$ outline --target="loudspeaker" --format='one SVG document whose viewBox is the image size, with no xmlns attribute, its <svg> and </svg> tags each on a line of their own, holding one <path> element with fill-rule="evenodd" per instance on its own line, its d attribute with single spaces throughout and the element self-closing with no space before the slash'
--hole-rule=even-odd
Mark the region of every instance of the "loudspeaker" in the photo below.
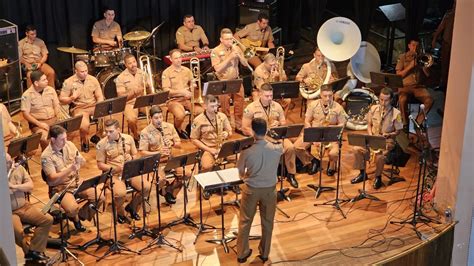
<svg viewBox="0 0 474 266">
<path fill-rule="evenodd" d="M 273 26 L 277 25 L 278 20 L 277 5 L 277 0 L 267 0 L 263 1 L 242 1 L 239 5 L 239 25 L 245 25 L 256 22 L 258 18 L 259 13 L 265 13 L 269 18 L 269 25 Z"/>
<path fill-rule="evenodd" d="M 18 26 L 6 20 L 2 19 L 0 21 L 0 59 L 7 59 L 7 64 L 0 67 L 0 100 L 8 106 L 10 113 L 13 109 L 20 108 L 18 104 L 11 106 L 12 103 L 20 101 L 22 95 L 21 72 L 18 48 Z"/>
</svg>

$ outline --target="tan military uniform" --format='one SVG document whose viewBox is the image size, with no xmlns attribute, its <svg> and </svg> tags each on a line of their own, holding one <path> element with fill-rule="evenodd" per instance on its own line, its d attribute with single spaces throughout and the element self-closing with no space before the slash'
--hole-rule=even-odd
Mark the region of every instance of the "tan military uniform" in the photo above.
<svg viewBox="0 0 474 266">
<path fill-rule="evenodd" d="M 236 33 L 236 35 L 240 38 L 246 38 L 253 42 L 257 41 L 261 41 L 261 46 L 263 47 L 267 47 L 269 41 L 273 41 L 274 40 L 272 31 L 270 26 L 268 26 L 264 29 L 260 29 L 260 28 L 257 23 L 257 22 L 246 25 L 242 30 L 241 30 Z"/>
<path fill-rule="evenodd" d="M 100 84 L 96 78 L 88 74 L 83 82 L 76 76 L 78 75 L 73 75 L 64 81 L 63 87 L 60 96 L 63 97 L 68 97 L 72 95 L 76 89 L 79 93 L 79 97 L 73 101 L 71 105 L 73 116 L 83 115 L 81 123 L 80 134 L 81 132 L 81 140 L 87 139 L 87 136 L 89 132 L 90 118 L 94 113 L 97 102 L 104 99 Z"/>
<path fill-rule="evenodd" d="M 53 222 L 53 218 L 48 214 L 43 215 L 40 210 L 34 207 L 28 202 L 25 199 L 25 193 L 20 191 L 12 192 L 11 190 L 10 195 L 12 214 L 12 221 L 16 244 L 22 248 L 25 254 L 30 250 L 40 252 L 44 252 L 46 248 L 49 232 Z M 9 177 L 8 182 L 12 184 L 17 185 L 33 182 L 27 172 L 22 166 L 17 166 L 11 173 Z M 34 234 L 28 246 L 28 244 L 24 236 L 23 223 L 29 224 L 35 226 Z"/>
<path fill-rule="evenodd" d="M 14 134 L 14 132 L 11 132 L 10 127 L 10 123 L 12 123 L 12 119 L 8 111 L 8 110 L 4 104 L 0 103 L 0 111 L 2 122 L 3 131 L 4 145 L 7 147 L 9 144 L 11 139 L 15 137 Z"/>
<path fill-rule="evenodd" d="M 346 122 L 347 118 L 347 114 L 346 113 L 341 105 L 334 101 L 332 103 L 329 107 L 327 111 L 324 108 L 321 100 L 319 99 L 310 103 L 306 112 L 306 119 L 311 119 L 311 127 L 333 126 L 342 125 Z M 313 158 L 312 154 L 307 150 L 312 144 L 308 142 L 304 142 L 304 137 L 302 133 L 298 139 L 295 143 L 296 154 L 303 164 L 306 165 L 310 163 Z M 329 161 L 336 163 L 338 158 L 339 148 L 337 142 L 335 142 L 330 144 L 329 151 Z M 320 147 L 321 143 L 316 143 L 315 147 L 318 152 L 318 158 L 320 155 Z M 320 160 L 323 158 L 319 158 Z"/>
<path fill-rule="evenodd" d="M 100 140 L 96 147 L 97 148 L 96 157 L 97 162 L 101 162 L 114 167 L 119 166 L 123 166 L 126 161 L 130 161 L 138 153 L 132 136 L 121 133 L 119 139 L 116 141 L 109 141 L 107 137 Z M 151 180 L 144 176 L 144 187 L 142 190 L 141 181 L 141 176 L 137 176 L 129 179 L 130 184 L 137 192 L 133 197 L 130 203 L 131 208 L 136 211 L 140 208 L 141 202 L 141 196 L 143 192 L 147 196 L 151 188 Z M 126 194 L 126 185 L 121 179 L 121 173 L 114 175 L 114 194 L 117 212 L 120 215 L 124 215 L 124 206 L 123 206 Z"/>
<path fill-rule="evenodd" d="M 242 152 L 237 163 L 237 167 L 240 175 L 244 182 L 242 186 L 242 193 L 239 223 L 239 232 L 237 240 L 237 254 L 238 258 L 242 258 L 249 253 L 249 245 L 248 241 L 250 230 L 256 211 L 258 204 L 260 212 L 260 218 L 262 226 L 262 237 L 259 246 L 260 256 L 268 258 L 270 251 L 275 212 L 277 200 L 276 191 L 277 175 L 277 171 L 280 158 L 283 151 L 281 145 L 273 144 L 264 140 L 257 140 L 254 145 Z"/>
<path fill-rule="evenodd" d="M 235 128 L 241 128 L 244 105 L 244 89 L 242 85 L 238 93 L 231 95 L 227 94 L 218 96 L 219 98 L 221 109 L 229 118 L 230 116 L 230 103 L 229 101 L 231 96 L 233 97 L 234 105 L 234 110 Z M 220 72 L 216 72 L 216 75 L 219 80 L 231 80 L 239 78 L 239 60 L 240 59 L 236 58 L 230 62 L 225 69 Z M 233 52 L 233 49 L 227 49 L 224 45 L 220 44 L 212 50 L 211 55 L 211 61 L 212 67 L 224 61 L 227 56 Z M 236 52 L 237 51 L 241 53 L 240 49 L 234 48 Z"/>
<path fill-rule="evenodd" d="M 403 128 L 400 111 L 393 107 L 382 117 L 382 106 L 378 105 L 373 105 L 368 114 L 368 118 L 372 125 L 371 129 L 373 135 L 382 135 L 385 133 L 392 133 Z M 386 148 L 383 152 L 375 153 L 375 161 L 376 167 L 375 172 L 375 176 L 381 176 L 385 162 L 385 158 L 389 151 L 391 151 L 395 146 L 395 137 L 386 139 Z M 368 160 L 370 154 L 365 148 L 354 146 L 353 150 L 355 158 L 354 163 L 354 169 L 358 169 L 360 170 L 365 169 L 364 160 L 364 155 L 366 160 Z"/>
<path fill-rule="evenodd" d="M 117 22 L 114 21 L 113 20 L 109 26 L 107 26 L 105 18 L 94 23 L 91 35 L 93 37 L 97 37 L 111 41 L 115 39 L 116 35 L 118 37 L 122 37 L 122 34 L 120 26 Z M 114 48 L 108 45 L 102 44 L 101 43 L 100 48 L 106 50 L 107 50 Z"/>
<path fill-rule="evenodd" d="M 57 108 L 59 108 L 59 100 L 55 90 L 49 86 L 43 89 L 42 93 L 37 92 L 33 86 L 32 86 L 24 92 L 22 96 L 21 103 L 21 112 L 29 112 L 34 118 L 51 126 L 51 125 L 57 121 L 58 112 L 56 113 Z M 46 148 L 49 142 L 48 137 L 48 132 L 34 124 L 29 123 L 29 127 L 33 133 L 41 133 L 41 145 L 42 149 Z"/>
<path fill-rule="evenodd" d="M 273 127 L 280 126 L 280 119 L 285 117 L 284 112 L 280 104 L 274 101 L 272 101 L 268 109 L 264 108 L 259 100 L 258 100 L 251 103 L 245 108 L 244 113 L 244 118 L 251 120 L 254 118 L 261 118 L 265 120 L 269 128 Z M 284 139 L 283 145 L 284 151 L 284 157 L 285 165 L 289 174 L 296 174 L 296 170 L 295 159 L 296 159 L 295 150 L 293 142 L 289 139 Z"/>
<path fill-rule="evenodd" d="M 283 69 L 282 77 L 272 77 L 271 74 L 270 70 L 264 65 L 266 64 L 261 64 L 257 67 L 256 67 L 254 73 L 253 71 L 254 85 L 256 90 L 252 92 L 253 100 L 258 100 L 258 92 L 263 84 L 272 82 L 276 82 L 275 78 L 278 78 L 280 82 L 281 81 L 286 81 L 287 77 L 285 72 Z M 290 106 L 291 100 L 290 98 L 287 98 L 283 99 L 278 99 L 274 100 L 277 101 L 282 107 L 285 111 L 285 114 L 287 114 L 289 106 Z"/>
<path fill-rule="evenodd" d="M 296 80 L 302 80 L 303 82 L 306 86 L 310 86 L 313 80 L 318 79 L 322 81 L 324 81 L 326 77 L 328 70 L 327 64 L 323 63 L 320 68 L 318 66 L 315 59 L 313 58 L 310 62 L 303 64 L 302 68 L 301 68 L 296 77 Z M 329 80 L 330 81 L 336 80 L 338 76 L 336 67 L 335 66 L 332 62 L 330 62 L 331 66 L 331 76 Z"/>
<path fill-rule="evenodd" d="M 209 45 L 209 41 L 204 31 L 201 26 L 197 25 L 195 25 L 191 32 L 189 29 L 184 26 L 179 27 L 177 31 L 176 32 L 176 41 L 178 45 L 178 47 L 183 45 L 187 47 L 189 49 L 183 50 L 187 52 L 191 51 L 194 51 L 193 47 L 200 47 L 200 45 L 199 41 L 201 41 L 203 45 L 204 46 L 205 46 Z"/>
<path fill-rule="evenodd" d="M 18 45 L 19 53 L 20 58 L 22 62 L 25 62 L 29 64 L 35 64 L 39 63 L 44 55 L 49 54 L 47 47 L 44 42 L 44 41 L 37 37 L 33 43 L 28 41 L 27 37 L 23 38 L 25 39 L 20 40 Z M 39 69 L 47 76 L 48 81 L 48 85 L 54 88 L 55 86 L 55 72 L 53 68 L 49 65 L 47 63 L 43 63 Z M 29 88 L 32 84 L 30 78 L 31 71 L 27 71 L 27 85 Z"/>
<path fill-rule="evenodd" d="M 204 144 L 209 147 L 214 148 L 220 148 L 220 146 L 225 139 L 222 139 L 222 134 L 225 130 L 229 137 L 232 133 L 232 129 L 229 121 L 226 115 L 220 112 L 216 113 L 215 119 L 209 119 L 205 112 L 196 117 L 193 122 L 192 127 L 190 138 L 193 139 L 200 140 Z M 213 155 L 209 152 L 205 151 L 202 156 L 201 161 L 201 168 L 203 172 L 208 171 L 212 169 L 215 163 L 215 159 Z M 218 143 L 217 135 L 221 135 L 221 143 Z"/>
<path fill-rule="evenodd" d="M 66 143 L 62 150 L 55 152 L 50 144 L 41 154 L 41 162 L 42 170 L 47 177 L 48 177 L 47 182 L 49 186 L 50 197 L 55 193 L 61 193 L 67 186 L 71 182 L 72 182 L 62 200 L 60 204 L 65 211 L 66 215 L 71 218 L 76 218 L 79 213 L 81 218 L 90 220 L 94 214 L 93 210 L 88 208 L 89 203 L 95 202 L 95 193 L 94 188 L 89 188 L 77 194 L 79 198 L 88 200 L 88 203 L 85 204 L 80 208 L 72 192 L 79 186 L 80 180 L 79 172 L 74 173 L 67 177 L 65 181 L 59 183 L 50 181 L 49 178 L 52 174 L 61 172 L 75 163 L 76 156 L 79 156 L 83 160 L 85 160 L 72 142 L 66 140 Z M 105 198 L 103 195 L 99 200 L 99 206 L 104 202 Z M 103 186 L 101 183 L 98 187 L 98 192 L 100 192 Z"/>
</svg>

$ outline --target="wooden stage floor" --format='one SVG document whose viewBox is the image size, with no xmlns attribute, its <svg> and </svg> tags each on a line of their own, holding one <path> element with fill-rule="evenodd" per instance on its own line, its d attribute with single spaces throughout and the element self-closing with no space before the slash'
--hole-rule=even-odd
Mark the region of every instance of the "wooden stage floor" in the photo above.
<svg viewBox="0 0 474 266">
<path fill-rule="evenodd" d="M 290 189 L 291 201 L 278 202 L 278 207 L 291 217 L 287 218 L 277 211 L 275 221 L 270 259 L 267 263 L 285 265 L 305 264 L 309 265 L 328 264 L 338 265 L 345 264 L 372 264 L 393 256 L 421 243 L 410 225 L 393 225 L 388 222 L 410 217 L 416 189 L 418 172 L 418 156 L 413 153 L 407 166 L 401 169 L 401 175 L 406 178 L 406 182 L 402 182 L 374 191 L 372 188 L 374 165 L 370 165 L 368 172 L 370 179 L 367 184 L 368 192 L 381 199 L 379 201 L 363 200 L 353 203 L 342 204 L 342 210 L 347 217 L 345 220 L 333 206 L 314 206 L 315 203 L 322 203 L 335 198 L 335 192 L 325 192 L 317 200 L 313 190 L 306 186 L 316 182 L 318 177 L 305 174 L 296 175 L 300 185 L 298 189 Z M 73 250 L 85 265 L 236 265 L 235 241 L 229 243 L 230 253 L 225 253 L 222 246 L 206 242 L 205 240 L 221 237 L 221 230 L 210 230 L 200 236 L 194 245 L 197 229 L 183 225 L 179 225 L 164 230 L 164 235 L 169 242 L 182 248 L 182 252 L 163 246 L 154 248 L 137 255 L 127 253 L 114 255 L 97 262 L 96 257 L 105 254 L 107 246 L 97 251 L 93 245 L 86 252 Z M 352 170 L 353 154 L 345 136 L 343 144 L 340 198 L 345 199 L 355 198 L 362 184 L 351 185 L 350 181 L 359 171 Z M 40 175 L 39 154 L 36 154 L 30 162 L 31 171 L 35 186 L 33 194 L 44 202 L 48 200 L 47 187 Z M 213 195 L 209 201 L 203 201 L 203 217 L 205 223 L 220 228 L 221 217 L 214 212 L 219 208 L 220 200 L 219 195 Z M 152 239 L 148 237 L 141 239 L 127 239 L 131 231 L 130 225 L 117 225 L 119 240 L 132 250 L 139 250 L 146 246 Z M 162 203 L 161 208 L 162 220 L 164 224 L 183 216 L 183 190 L 177 195 L 177 204 L 171 206 Z M 228 205 L 225 209 L 225 233 L 230 236 L 238 229 L 239 209 Z M 101 236 L 108 239 L 113 236 L 112 214 L 110 206 L 100 216 Z M 95 159 L 95 147 L 90 152 L 84 155 L 88 162 L 84 168 L 80 170 L 81 176 L 86 179 L 99 174 Z M 84 222 L 88 230 L 84 233 L 72 233 L 71 244 L 82 244 L 96 236 L 94 223 Z M 418 224 L 418 228 L 422 233 L 424 239 L 432 238 L 448 226 L 445 224 Z M 189 193 L 188 210 L 195 221 L 199 223 L 199 205 L 197 189 L 193 188 Z M 148 223 L 152 229 L 157 227 L 156 195 L 154 190 L 150 198 L 151 212 L 148 217 Z M 253 252 L 246 264 L 262 264 L 258 257 L 258 241 L 249 241 Z M 260 220 L 257 212 L 250 234 L 256 235 L 260 234 Z M 288 117 L 291 122 L 302 123 L 297 106 Z M 335 187 L 336 179 L 323 174 L 323 185 Z M 22 250 L 17 248 L 18 263 L 22 264 L 24 260 Z M 195 149 L 188 142 L 178 153 Z M 49 236 L 56 237 L 59 229 L 56 224 Z M 53 249 L 47 249 L 47 255 L 54 256 L 58 251 Z M 428 215 L 437 217 L 430 207 L 425 210 Z M 225 196 L 225 200 L 232 200 L 235 196 L 230 192 Z M 41 208 L 42 204 L 32 197 L 31 201 Z M 80 265 L 71 260 L 66 265 Z M 141 120 L 140 129 L 144 127 L 146 120 Z M 13 120 L 18 121 L 21 115 L 16 115 Z M 73 140 L 78 146 L 78 136 Z M 285 180 L 284 187 L 290 187 Z M 137 222 L 136 226 L 141 226 L 141 222 Z M 384 184 L 389 181 L 384 177 Z"/>
</svg>

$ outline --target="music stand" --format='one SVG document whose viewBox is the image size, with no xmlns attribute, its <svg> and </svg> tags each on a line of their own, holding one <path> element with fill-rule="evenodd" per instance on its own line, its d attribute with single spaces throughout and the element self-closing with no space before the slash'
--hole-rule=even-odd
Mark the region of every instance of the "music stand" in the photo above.
<svg viewBox="0 0 474 266">
<path fill-rule="evenodd" d="M 333 92 L 336 92 L 344 88 L 344 87 L 347 82 L 348 79 L 349 81 L 349 76 L 347 76 L 342 78 L 341 78 L 327 84 L 325 84 L 321 85 L 321 89 L 325 87 L 327 87 L 331 88 Z"/>
<path fill-rule="evenodd" d="M 169 158 L 164 170 L 167 171 L 181 167 L 182 167 L 184 176 L 186 172 L 185 169 L 186 165 L 194 164 L 189 180 L 193 179 L 192 174 L 194 172 L 194 168 L 196 164 L 200 159 L 200 151 L 195 151 L 197 152 L 193 152 Z M 184 212 L 183 217 L 177 219 L 168 224 L 167 227 L 171 227 L 179 224 L 183 224 L 192 227 L 199 228 L 196 222 L 195 222 L 187 211 L 187 200 L 188 202 L 187 188 L 188 184 L 186 184 L 186 180 L 184 178 L 183 183 L 183 187 L 184 195 L 183 206 Z"/>
<path fill-rule="evenodd" d="M 234 80 L 225 80 L 221 81 L 217 80 L 213 81 L 205 82 L 203 88 L 203 94 L 204 96 L 209 94 L 212 95 L 218 95 L 231 94 L 238 93 L 243 82 L 243 80 L 241 79 L 236 79 Z"/>
<path fill-rule="evenodd" d="M 94 114 L 92 116 L 93 119 L 98 119 L 107 116 L 109 116 L 109 118 L 112 118 L 112 114 L 119 113 L 124 111 L 127 100 L 127 96 L 120 96 L 122 97 L 117 97 L 105 100 L 97 103 L 94 110 Z M 97 131 L 95 135 L 91 137 L 91 143 L 92 142 L 97 144 L 98 140 L 100 140 L 100 136 L 97 136 Z M 97 142 L 93 141 L 92 140 L 94 139 L 98 139 Z M 124 121 L 122 116 L 122 126 Z"/>
<path fill-rule="evenodd" d="M 300 82 L 298 81 L 283 81 L 281 82 L 274 82 L 270 83 L 271 86 L 273 90 L 273 98 L 275 99 L 294 98 L 298 98 L 299 96 L 299 86 Z"/>
<path fill-rule="evenodd" d="M 54 126 L 60 126 L 64 128 L 67 132 L 68 134 L 75 131 L 79 130 L 80 128 L 81 123 L 83 115 L 81 113 L 81 115 L 73 117 L 60 121 L 55 122 L 54 124 L 50 126 L 50 128 Z M 48 133 L 48 137 L 50 137 L 49 132 Z"/>
<path fill-rule="evenodd" d="M 41 133 L 34 133 L 33 135 L 12 140 L 9 145 L 8 148 L 8 152 L 12 158 L 19 157 L 20 157 L 20 161 L 25 161 L 25 168 L 29 171 L 28 161 L 29 159 L 26 155 L 37 149 L 38 149 L 40 142 L 41 137 Z"/>
<path fill-rule="evenodd" d="M 221 193 L 221 208 L 224 209 L 224 201 L 223 197 L 224 191 L 224 187 L 238 185 L 243 183 L 239 176 L 238 170 L 236 167 L 227 169 L 204 173 L 195 175 L 196 180 L 203 190 L 206 189 L 220 189 Z M 231 237 L 225 237 L 224 213 L 222 210 L 221 215 L 221 239 L 209 239 L 205 241 L 211 243 L 219 244 L 223 245 L 225 253 L 229 253 L 229 249 L 227 243 L 236 239 L 236 236 Z"/>
<path fill-rule="evenodd" d="M 370 155 L 370 149 L 377 150 L 385 150 L 386 146 L 386 141 L 385 137 L 381 136 L 365 135 L 361 134 L 357 134 L 349 133 L 348 138 L 349 144 L 353 146 L 357 146 L 365 148 Z M 359 189 L 359 195 L 352 199 L 351 202 L 359 201 L 363 199 L 376 200 L 378 201 L 381 200 L 374 196 L 367 193 L 365 189 L 366 181 L 367 180 L 366 165 L 367 163 L 366 156 L 363 156 L 364 163 L 364 167 L 363 171 L 366 176 L 363 179 L 363 185 L 362 189 Z"/>
<path fill-rule="evenodd" d="M 402 88 L 403 86 L 403 80 L 401 76 L 399 75 L 387 73 L 371 72 L 370 71 L 371 84 L 379 85 L 391 88 L 394 91 L 398 91 L 398 88 Z"/>
<path fill-rule="evenodd" d="M 135 109 L 139 108 L 152 106 L 157 105 L 164 103 L 168 100 L 169 92 L 170 91 L 166 91 L 164 92 L 160 92 L 153 94 L 146 95 L 137 97 L 133 108 Z"/>
</svg>

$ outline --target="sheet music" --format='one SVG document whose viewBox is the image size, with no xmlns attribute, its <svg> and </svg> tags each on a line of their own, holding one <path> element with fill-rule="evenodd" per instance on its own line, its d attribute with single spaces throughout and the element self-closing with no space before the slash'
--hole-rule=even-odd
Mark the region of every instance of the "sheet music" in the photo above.
<svg viewBox="0 0 474 266">
<path fill-rule="evenodd" d="M 237 167 L 216 171 L 198 174 L 194 176 L 197 181 L 203 189 L 213 188 L 218 187 L 222 185 L 229 184 L 238 184 L 244 182 L 240 179 Z"/>
<path fill-rule="evenodd" d="M 202 94 L 204 94 L 201 96 L 206 96 L 207 95 L 207 91 L 208 85 L 210 83 L 206 82 L 203 84 L 203 90 Z"/>
</svg>

